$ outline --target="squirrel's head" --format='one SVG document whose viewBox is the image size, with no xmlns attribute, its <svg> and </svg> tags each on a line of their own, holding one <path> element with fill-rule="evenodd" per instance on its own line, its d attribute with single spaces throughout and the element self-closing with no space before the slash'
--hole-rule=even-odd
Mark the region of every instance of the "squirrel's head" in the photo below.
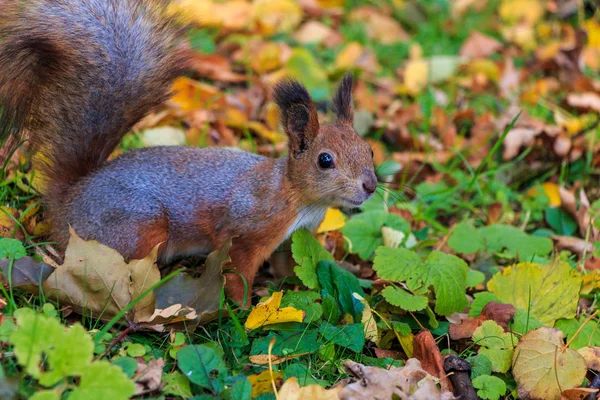
<svg viewBox="0 0 600 400">
<path fill-rule="evenodd" d="M 306 89 L 298 81 L 286 80 L 275 85 L 274 98 L 281 111 L 281 122 L 289 138 L 288 176 L 295 186 L 299 188 L 304 201 L 322 203 L 334 206 L 357 207 L 372 196 L 377 186 L 377 180 L 374 170 L 373 153 L 369 145 L 353 130 L 352 75 L 347 74 L 342 80 L 332 102 L 336 118 L 334 123 L 321 126 L 318 120 L 317 110 Z"/>
</svg>

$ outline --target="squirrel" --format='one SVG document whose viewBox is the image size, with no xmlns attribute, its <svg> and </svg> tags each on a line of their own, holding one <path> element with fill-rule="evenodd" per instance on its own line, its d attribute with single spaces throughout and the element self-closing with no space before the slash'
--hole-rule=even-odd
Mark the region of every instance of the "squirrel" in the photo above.
<svg viewBox="0 0 600 400">
<path fill-rule="evenodd" d="M 6 139 L 27 132 L 32 148 L 41 154 L 41 170 L 48 182 L 44 197 L 45 210 L 52 224 L 51 239 L 64 251 L 69 239 L 69 225 L 84 240 L 96 240 L 118 251 L 127 261 L 145 257 L 155 246 L 160 245 L 158 263 L 164 265 L 176 257 L 207 254 L 232 238 L 230 253 L 232 273 L 226 273 L 226 293 L 240 305 L 251 293 L 251 286 L 259 267 L 281 243 L 299 228 L 316 229 L 329 206 L 357 207 L 372 196 L 377 187 L 372 149 L 353 129 L 352 74 L 343 78 L 333 99 L 335 123 L 320 125 L 315 105 L 305 87 L 295 80 L 282 80 L 274 86 L 273 97 L 280 110 L 281 125 L 288 136 L 288 153 L 286 157 L 275 159 L 232 149 L 176 146 L 154 147 L 132 150 L 107 162 L 108 157 L 133 125 L 168 98 L 172 81 L 184 72 L 186 59 L 179 29 L 164 13 L 165 2 L 134 0 L 0 0 L 0 108 L 0 133 Z"/>
</svg>

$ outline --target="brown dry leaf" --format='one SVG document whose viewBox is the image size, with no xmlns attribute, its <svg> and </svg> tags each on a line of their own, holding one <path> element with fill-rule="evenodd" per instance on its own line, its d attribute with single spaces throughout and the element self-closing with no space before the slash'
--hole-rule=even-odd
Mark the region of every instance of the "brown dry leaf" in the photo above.
<svg viewBox="0 0 600 400">
<path fill-rule="evenodd" d="M 561 400 L 561 391 L 581 386 L 586 374 L 586 367 L 584 358 L 576 351 L 565 346 L 563 338 L 563 333 L 559 330 L 547 327 L 543 327 L 528 333 L 522 337 L 514 352 L 512 362 L 513 374 L 518 385 L 518 393 L 520 398 L 547 400 Z"/>
<path fill-rule="evenodd" d="M 299 43 L 306 44 L 314 43 L 319 44 L 323 43 L 327 47 L 335 47 L 343 42 L 343 38 L 341 34 L 330 27 L 318 21 L 312 20 L 305 23 L 295 32 L 294 37 Z"/>
<path fill-rule="evenodd" d="M 475 30 L 463 44 L 459 52 L 459 55 L 471 58 L 482 58 L 487 57 L 495 53 L 502 48 L 502 43 L 489 36 L 476 31 Z"/>
<path fill-rule="evenodd" d="M 409 38 L 407 33 L 403 29 L 399 23 L 391 17 L 381 13 L 377 8 L 365 6 L 353 9 L 350 13 L 348 19 L 353 22 L 359 22 L 364 23 L 368 36 L 374 40 L 385 44 L 389 44 L 406 40 Z"/>
<path fill-rule="evenodd" d="M 374 367 L 368 367 L 352 361 L 348 361 L 344 364 L 344 368 L 351 378 L 353 382 L 343 387 L 339 394 L 339 400 L 357 400 L 390 399 L 394 396 L 401 399 L 426 400 L 447 400 L 455 398 L 451 392 L 441 392 L 436 386 L 435 381 L 421 366 L 419 360 L 412 358 L 407 360 L 404 367 L 385 369 Z"/>
<path fill-rule="evenodd" d="M 165 364 L 164 359 L 161 358 L 151 361 L 146 364 L 142 361 L 138 361 L 138 365 L 133 379 L 135 383 L 135 396 L 146 392 L 151 392 L 160 389 L 162 380 L 163 368 Z"/>
<path fill-rule="evenodd" d="M 584 347 L 577 350 L 580 355 L 584 358 L 587 369 L 595 370 L 596 371 L 600 371 L 600 347 Z"/>
<path fill-rule="evenodd" d="M 480 316 L 463 320 L 460 324 L 452 324 L 449 329 L 450 337 L 454 340 L 464 339 L 472 337 L 474 331 L 486 320 L 493 320 L 507 331 L 508 331 L 508 324 L 516 312 L 516 308 L 510 304 L 505 304 L 494 302 L 489 302 L 483 309 Z"/>
<path fill-rule="evenodd" d="M 430 331 L 424 330 L 414 336 L 413 347 L 414 357 L 420 361 L 423 369 L 432 375 L 439 379 L 442 391 L 447 392 L 452 392 L 452 385 L 445 372 L 443 357 Z"/>
<path fill-rule="evenodd" d="M 591 91 L 586 93 L 579 93 L 581 94 L 572 93 L 568 94 L 566 100 L 569 105 L 573 107 L 585 110 L 591 110 L 596 112 L 600 112 L 600 95 Z"/>
<path fill-rule="evenodd" d="M 11 282 L 12 287 L 20 287 L 30 285 L 32 285 L 36 288 L 31 290 L 37 290 L 40 284 L 46 280 L 54 271 L 53 267 L 46 263 L 37 261 L 33 258 L 29 256 L 14 260 L 12 267 Z M 10 261 L 7 259 L 0 259 L 0 283 L 8 279 Z"/>
<path fill-rule="evenodd" d="M 330 389 L 326 389 L 319 385 L 315 384 L 302 387 L 299 385 L 296 378 L 292 377 L 285 382 L 278 393 L 278 398 L 281 400 L 301 400 L 305 399 L 318 400 L 337 400 L 339 399 L 338 395 L 343 386 L 339 386 Z"/>
<path fill-rule="evenodd" d="M 70 304 L 77 313 L 84 313 L 103 320 L 108 320 L 118 313 L 134 299 L 160 280 L 160 272 L 155 264 L 158 252 L 158 245 L 143 260 L 136 260 L 126 263 L 121 255 L 116 251 L 94 240 L 86 241 L 77 236 L 77 234 L 70 228 L 70 237 L 65 256 L 65 260 L 43 284 L 43 288 L 47 298 L 54 300 L 62 304 Z M 150 293 L 137 303 L 125 316 L 129 321 L 140 322 L 147 322 L 154 312 L 155 294 Z"/>
<path fill-rule="evenodd" d="M 562 391 L 563 400 L 586 400 L 587 396 L 595 393 L 598 393 L 599 389 L 585 388 L 573 388 L 575 389 L 570 389 Z"/>
<path fill-rule="evenodd" d="M 584 253 L 591 254 L 594 252 L 594 247 L 593 243 L 584 239 L 579 238 L 571 236 L 564 236 L 554 235 L 550 237 L 555 241 L 556 246 L 559 251 L 566 250 L 570 251 L 580 256 L 582 256 Z"/>
<path fill-rule="evenodd" d="M 190 64 L 190 68 L 201 76 L 213 80 L 225 82 L 236 83 L 245 81 L 247 79 L 244 75 L 235 73 L 232 70 L 230 61 L 226 58 L 215 54 L 202 54 L 195 52 L 191 55 Z"/>
</svg>

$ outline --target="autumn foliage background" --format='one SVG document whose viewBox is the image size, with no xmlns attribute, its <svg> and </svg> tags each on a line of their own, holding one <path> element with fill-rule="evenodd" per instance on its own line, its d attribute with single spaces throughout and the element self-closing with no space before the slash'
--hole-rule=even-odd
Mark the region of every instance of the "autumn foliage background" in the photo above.
<svg viewBox="0 0 600 400">
<path fill-rule="evenodd" d="M 302 230 L 260 270 L 252 310 L 241 310 L 220 295 L 223 279 L 218 272 L 226 262 L 226 248 L 207 261 L 203 270 L 193 259 L 159 272 L 151 256 L 132 267 L 107 248 L 74 237 L 61 271 L 41 264 L 57 258 L 51 243 L 43 242 L 49 226 L 38 198 L 43 186 L 24 151 L 16 152 L 3 167 L 0 193 L 0 266 L 4 272 L 0 332 L 0 392 L 15 398 L 123 398 L 130 397 L 275 399 L 315 398 L 390 398 L 393 393 L 432 399 L 456 394 L 469 398 L 593 399 L 600 388 L 600 333 L 597 304 L 600 281 L 600 152 L 600 14 L 595 0 L 179 0 L 170 9 L 187 29 L 193 56 L 192 70 L 173 84 L 174 95 L 163 108 L 141 121 L 121 144 L 114 157 L 133 148 L 156 145 L 230 146 L 272 157 L 285 155 L 286 142 L 270 92 L 274 82 L 284 77 L 296 78 L 307 87 L 323 119 L 331 118 L 329 100 L 342 74 L 354 73 L 355 130 L 371 144 L 381 188 L 360 210 L 330 210 L 315 235 Z M 80 273 L 78 257 L 86 258 L 106 286 L 91 295 L 85 286 L 51 280 L 48 276 L 70 279 Z M 59 343 L 77 343 L 78 353 Z M 176 275 L 181 267 L 193 275 Z M 406 378 L 406 388 L 393 386 Z M 279 279 L 293 269 L 295 276 Z"/>
</svg>

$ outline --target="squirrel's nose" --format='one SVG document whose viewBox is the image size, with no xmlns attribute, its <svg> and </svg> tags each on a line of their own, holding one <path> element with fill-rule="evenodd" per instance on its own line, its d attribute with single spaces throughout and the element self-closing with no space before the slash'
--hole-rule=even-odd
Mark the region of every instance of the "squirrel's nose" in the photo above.
<svg viewBox="0 0 600 400">
<path fill-rule="evenodd" d="M 369 194 L 370 194 L 374 193 L 377 187 L 377 180 L 374 174 L 372 172 L 371 174 L 364 178 L 362 186 L 365 192 Z"/>
</svg>

